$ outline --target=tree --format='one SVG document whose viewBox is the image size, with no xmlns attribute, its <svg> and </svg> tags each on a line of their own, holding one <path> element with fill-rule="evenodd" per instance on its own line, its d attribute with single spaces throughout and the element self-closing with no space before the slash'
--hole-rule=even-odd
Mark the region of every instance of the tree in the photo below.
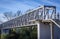
<svg viewBox="0 0 60 39">
<path fill-rule="evenodd" d="M 16 13 L 12 13 L 12 11 L 3 13 L 5 17 L 3 17 L 8 19 L 6 20 L 10 20 L 22 15 L 21 11 L 18 10 Z"/>
<path fill-rule="evenodd" d="M 33 9 L 29 9 L 25 12 L 28 12 L 32 10 Z"/>
<path fill-rule="evenodd" d="M 23 27 L 16 29 L 18 28 L 10 29 L 9 34 L 4 37 L 7 39 L 37 39 L 37 26 L 34 26 L 30 27 Z M 15 29 L 15 30 L 14 31 L 14 29 Z"/>
<path fill-rule="evenodd" d="M 3 13 L 5 17 L 5 19 L 6 17 L 8 21 L 9 20 L 13 18 L 12 12 L 6 12 L 4 13 Z"/>
<path fill-rule="evenodd" d="M 0 20 L 0 24 L 4 22 Z"/>
<path fill-rule="evenodd" d="M 21 16 L 22 14 L 20 10 L 17 11 L 17 16 Z"/>
</svg>

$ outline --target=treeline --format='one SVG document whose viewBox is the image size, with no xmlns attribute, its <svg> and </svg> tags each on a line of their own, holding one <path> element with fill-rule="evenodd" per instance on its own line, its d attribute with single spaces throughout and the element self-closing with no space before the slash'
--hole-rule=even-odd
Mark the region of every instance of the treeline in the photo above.
<svg viewBox="0 0 60 39">
<path fill-rule="evenodd" d="M 12 28 L 9 33 L 9 34 L 6 35 L 4 39 L 37 39 L 37 27 L 35 26 L 31 27 L 27 27 L 17 28 L 12 30 Z"/>
</svg>

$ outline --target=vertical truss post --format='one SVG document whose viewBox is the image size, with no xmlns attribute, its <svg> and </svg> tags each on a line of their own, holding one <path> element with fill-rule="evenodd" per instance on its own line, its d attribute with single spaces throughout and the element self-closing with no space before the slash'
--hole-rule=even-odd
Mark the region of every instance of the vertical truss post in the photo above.
<svg viewBox="0 0 60 39">
<path fill-rule="evenodd" d="M 52 22 L 51 21 L 50 25 L 51 37 L 51 39 L 54 39 L 54 26 L 52 26 Z"/>
<path fill-rule="evenodd" d="M 40 39 L 40 24 L 37 20 L 37 39 Z"/>
</svg>

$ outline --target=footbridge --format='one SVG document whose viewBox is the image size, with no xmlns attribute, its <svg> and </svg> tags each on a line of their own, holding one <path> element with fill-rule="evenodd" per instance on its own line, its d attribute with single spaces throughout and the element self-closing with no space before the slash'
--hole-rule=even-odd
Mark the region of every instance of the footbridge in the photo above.
<svg viewBox="0 0 60 39">
<path fill-rule="evenodd" d="M 25 12 L 27 13 L 23 15 L 11 20 L 1 24 L 0 23 L 1 33 L 3 33 L 3 30 L 6 29 L 16 28 L 20 27 L 33 26 L 37 26 L 37 36 L 38 38 L 36 39 L 58 39 L 56 38 L 60 39 L 59 35 L 60 37 L 60 13 L 56 13 L 56 7 L 54 6 L 41 6 L 28 12 Z"/>
</svg>

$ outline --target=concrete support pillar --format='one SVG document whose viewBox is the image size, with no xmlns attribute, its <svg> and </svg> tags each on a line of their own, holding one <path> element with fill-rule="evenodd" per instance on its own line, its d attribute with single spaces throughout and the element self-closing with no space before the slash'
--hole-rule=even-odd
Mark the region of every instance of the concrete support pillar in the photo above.
<svg viewBox="0 0 60 39">
<path fill-rule="evenodd" d="M 40 39 L 40 24 L 41 23 L 37 22 L 37 39 Z"/>
<path fill-rule="evenodd" d="M 51 35 L 51 39 L 54 39 L 54 26 L 52 26 L 53 23 L 51 21 L 50 25 Z"/>
</svg>

